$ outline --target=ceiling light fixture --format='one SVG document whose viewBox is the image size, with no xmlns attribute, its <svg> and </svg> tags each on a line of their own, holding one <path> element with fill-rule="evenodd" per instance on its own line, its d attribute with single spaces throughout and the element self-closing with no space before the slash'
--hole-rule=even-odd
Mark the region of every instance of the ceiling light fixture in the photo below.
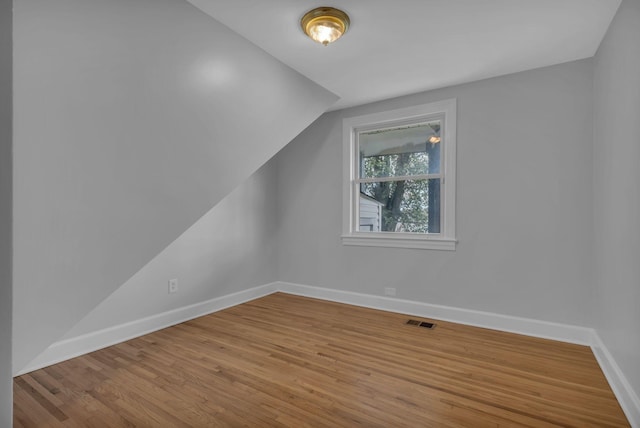
<svg viewBox="0 0 640 428">
<path fill-rule="evenodd" d="M 441 142 L 441 137 L 440 137 L 436 135 L 433 135 L 429 137 L 429 142 L 432 144 L 436 144 Z"/>
<path fill-rule="evenodd" d="M 319 7 L 306 13 L 301 20 L 301 26 L 306 35 L 313 40 L 326 46 L 341 37 L 348 29 L 350 24 L 350 20 L 347 14 L 340 10 L 330 7 Z"/>
</svg>

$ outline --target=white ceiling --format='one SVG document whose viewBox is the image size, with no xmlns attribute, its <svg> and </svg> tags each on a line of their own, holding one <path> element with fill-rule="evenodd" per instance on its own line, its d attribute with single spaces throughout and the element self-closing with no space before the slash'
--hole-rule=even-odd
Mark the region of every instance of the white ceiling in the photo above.
<svg viewBox="0 0 640 428">
<path fill-rule="evenodd" d="M 193 4 L 291 67 L 342 98 L 332 109 L 342 108 L 393 97 L 570 61 L 590 57 L 594 55 L 619 5 L 619 0 L 333 0 L 188 0 Z M 344 37 L 325 48 L 305 37 L 298 22 L 304 13 L 318 6 L 335 6 L 347 12 L 351 19 L 351 27 Z"/>
</svg>

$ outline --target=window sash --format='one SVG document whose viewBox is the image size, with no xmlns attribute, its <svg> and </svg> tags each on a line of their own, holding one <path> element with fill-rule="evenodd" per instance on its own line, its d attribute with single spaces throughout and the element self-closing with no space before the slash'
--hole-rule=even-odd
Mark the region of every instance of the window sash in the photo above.
<svg viewBox="0 0 640 428">
<path fill-rule="evenodd" d="M 404 118 L 386 121 L 382 123 L 354 128 L 352 136 L 354 149 L 354 162 L 356 163 L 352 179 L 364 179 L 361 175 L 360 166 L 363 160 L 361 155 L 360 138 L 360 134 L 375 131 L 385 131 L 405 127 L 415 127 L 427 124 L 435 121 L 440 122 L 440 132 L 441 142 L 437 143 L 440 145 L 438 164 L 439 173 L 427 174 L 420 174 L 412 175 L 412 177 L 431 175 L 442 175 L 446 174 L 446 142 L 447 138 L 446 131 L 446 116 L 442 113 L 432 114 L 422 115 L 418 118 Z M 382 177 L 367 177 L 370 178 L 384 178 Z M 390 176 L 394 178 L 400 176 Z"/>
<path fill-rule="evenodd" d="M 456 178 L 456 99 L 450 99 L 426 104 L 352 117 L 343 118 L 343 224 L 342 241 L 344 245 L 446 250 L 456 250 L 456 202 L 455 198 Z M 359 198 L 361 185 L 367 183 L 388 182 L 419 179 L 440 180 L 440 233 L 402 232 L 372 232 L 359 230 Z M 442 139 L 440 153 L 440 171 L 436 174 L 419 174 L 407 176 L 374 177 L 360 178 L 361 154 L 359 148 L 359 133 L 375 130 L 391 129 L 401 126 L 428 122 L 433 120 L 441 120 L 440 135 Z"/>
<path fill-rule="evenodd" d="M 437 174 L 420 174 L 405 176 L 391 176 L 383 177 L 361 178 L 356 178 L 353 180 L 357 183 L 370 183 L 381 182 L 398 181 L 417 180 L 440 179 L 443 185 L 444 179 L 444 173 L 439 173 Z"/>
<path fill-rule="evenodd" d="M 352 211 L 353 215 L 352 219 L 351 230 L 351 234 L 365 236 L 379 234 L 392 234 L 396 236 L 402 236 L 409 235 L 427 237 L 440 237 L 444 236 L 445 227 L 446 223 L 443 199 L 445 192 L 445 188 L 444 177 L 440 174 L 433 174 L 441 177 L 431 177 L 431 175 L 394 177 L 385 177 L 387 180 L 377 180 L 365 179 L 353 180 L 352 201 Z M 360 193 L 360 186 L 362 183 L 381 182 L 387 182 L 411 180 L 418 180 L 425 179 L 421 177 L 427 177 L 426 179 L 440 179 L 440 195 L 439 208 L 440 228 L 440 232 L 431 232 L 427 233 L 417 232 L 405 232 L 383 231 L 377 232 L 363 231 L 359 230 L 360 216 L 360 203 L 359 199 Z"/>
</svg>

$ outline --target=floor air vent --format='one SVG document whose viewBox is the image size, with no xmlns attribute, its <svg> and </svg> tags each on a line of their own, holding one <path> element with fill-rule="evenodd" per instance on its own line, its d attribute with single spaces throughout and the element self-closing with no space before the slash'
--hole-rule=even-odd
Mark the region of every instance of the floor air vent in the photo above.
<svg viewBox="0 0 640 428">
<path fill-rule="evenodd" d="M 416 326 L 432 329 L 435 327 L 435 324 L 433 323 L 416 320 L 411 319 L 406 322 L 406 324 Z"/>
</svg>

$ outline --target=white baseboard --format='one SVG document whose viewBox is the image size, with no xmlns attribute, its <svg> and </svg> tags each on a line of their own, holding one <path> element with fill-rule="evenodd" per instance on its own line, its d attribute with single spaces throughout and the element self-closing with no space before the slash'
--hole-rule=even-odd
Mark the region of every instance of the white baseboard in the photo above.
<svg viewBox="0 0 640 428">
<path fill-rule="evenodd" d="M 606 378 L 632 427 L 640 428 L 640 399 L 637 394 L 633 389 L 613 357 L 602 341 L 598 334 L 594 330 L 591 347 L 593 352 Z"/>
<path fill-rule="evenodd" d="M 606 378 L 632 427 L 640 428 L 640 400 L 628 381 L 594 329 L 576 326 L 465 309 L 404 300 L 382 296 L 370 295 L 283 282 L 277 282 L 277 291 L 308 297 L 382 310 L 475 326 L 582 345 L 590 346 Z"/>
<path fill-rule="evenodd" d="M 434 319 L 452 322 L 542 338 L 590 346 L 593 330 L 589 328 L 511 316 L 479 311 L 425 303 L 382 296 L 370 295 L 282 282 L 277 282 L 278 290 L 287 293 L 337 302 Z"/>
<path fill-rule="evenodd" d="M 576 326 L 472 310 L 405 300 L 382 296 L 364 294 L 284 282 L 275 282 L 235 293 L 94 332 L 54 343 L 15 376 L 23 374 L 72 358 L 183 322 L 274 293 L 278 291 L 291 294 L 382 310 L 401 313 L 432 319 L 446 321 L 583 345 L 590 346 L 612 389 L 632 426 L 640 428 L 640 400 L 628 381 L 594 329 Z"/>
<path fill-rule="evenodd" d="M 14 376 L 18 376 L 45 367 L 119 343 L 211 313 L 271 294 L 277 290 L 277 283 L 271 283 L 180 308 L 112 327 L 53 343 L 48 348 Z"/>
</svg>

